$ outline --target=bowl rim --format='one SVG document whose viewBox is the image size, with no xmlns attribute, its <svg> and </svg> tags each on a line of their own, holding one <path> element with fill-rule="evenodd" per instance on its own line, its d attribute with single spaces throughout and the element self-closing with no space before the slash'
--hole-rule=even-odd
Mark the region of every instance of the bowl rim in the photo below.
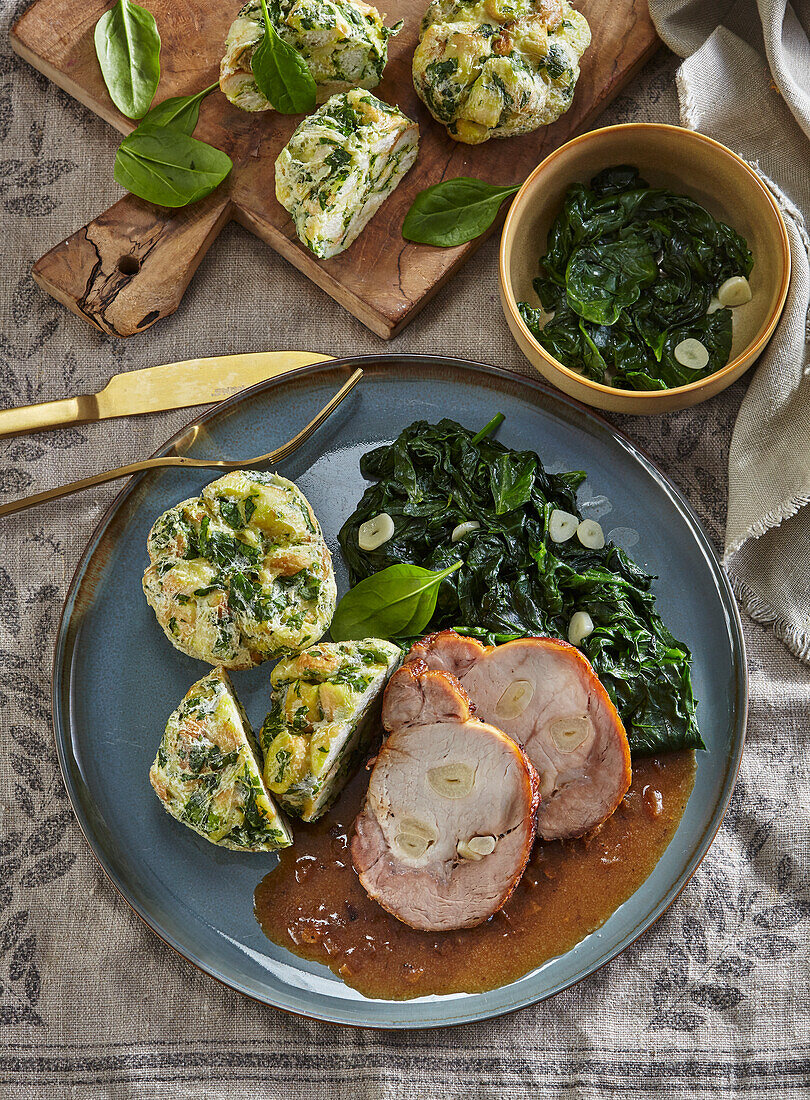
<svg viewBox="0 0 810 1100">
<path fill-rule="evenodd" d="M 791 275 L 791 257 L 787 230 L 782 213 L 772 193 L 752 167 L 740 156 L 718 141 L 698 131 L 671 124 L 634 122 L 617 124 L 590 130 L 564 143 L 543 159 L 525 180 L 510 205 L 503 227 L 499 249 L 499 276 L 503 299 L 518 330 L 529 341 L 548 365 L 572 381 L 601 394 L 621 397 L 630 401 L 660 401 L 668 399 L 674 394 L 689 394 L 711 386 L 718 393 L 724 386 L 716 387 L 717 382 L 727 377 L 727 385 L 736 380 L 733 376 L 760 354 L 776 327 L 787 299 Z M 719 370 L 691 383 L 661 390 L 630 390 L 599 383 L 565 366 L 548 353 L 534 337 L 519 312 L 508 271 L 508 261 L 519 212 L 524 204 L 528 190 L 538 176 L 557 158 L 572 147 L 609 132 L 651 130 L 676 133 L 679 140 L 694 140 L 713 148 L 716 153 L 737 163 L 768 201 L 777 224 L 782 248 L 782 277 L 777 300 L 765 324 L 754 339 L 738 355 Z"/>
</svg>

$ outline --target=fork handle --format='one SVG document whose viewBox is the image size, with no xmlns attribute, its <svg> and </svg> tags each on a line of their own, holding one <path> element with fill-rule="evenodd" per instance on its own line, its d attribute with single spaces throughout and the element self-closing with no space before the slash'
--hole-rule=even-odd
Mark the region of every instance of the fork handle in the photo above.
<svg viewBox="0 0 810 1100">
<path fill-rule="evenodd" d="M 149 459 L 115 468 L 51 489 L 0 505 L 0 517 L 14 514 L 45 502 L 71 495 L 77 492 L 150 469 L 169 466 L 208 467 L 224 466 L 229 464 L 223 462 L 196 460 L 179 457 L 164 457 Z"/>
<path fill-rule="evenodd" d="M 169 456 L 150 458 L 109 470 L 36 494 L 0 505 L 0 517 L 14 514 L 39 504 L 70 495 L 88 488 L 150 469 L 165 467 L 217 468 L 234 469 L 240 466 L 252 466 L 263 462 L 278 463 L 295 452 L 320 426 L 342 402 L 358 383 L 364 372 L 358 367 L 316 416 L 290 440 L 267 454 L 239 461 L 194 459 L 183 456 Z"/>
</svg>

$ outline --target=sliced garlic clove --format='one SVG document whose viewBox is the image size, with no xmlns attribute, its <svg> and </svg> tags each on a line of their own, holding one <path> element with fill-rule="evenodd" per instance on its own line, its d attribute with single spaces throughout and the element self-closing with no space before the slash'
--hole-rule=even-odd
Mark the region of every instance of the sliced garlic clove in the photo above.
<svg viewBox="0 0 810 1100">
<path fill-rule="evenodd" d="M 482 857 L 491 854 L 494 850 L 498 839 L 493 835 L 474 836 L 468 843 L 469 849 Z"/>
<path fill-rule="evenodd" d="M 403 854 L 412 859 L 419 859 L 435 841 L 437 837 L 435 829 L 429 824 L 412 819 L 406 819 L 400 823 L 399 830 L 395 838 L 394 842 Z"/>
<path fill-rule="evenodd" d="M 568 641 L 575 646 L 579 646 L 583 640 L 589 636 L 594 630 L 594 623 L 590 615 L 584 611 L 578 611 L 573 614 L 569 623 L 568 632 Z"/>
<path fill-rule="evenodd" d="M 533 697 L 535 685 L 530 681 L 519 679 L 510 683 L 501 695 L 495 707 L 495 713 L 499 718 L 512 719 L 523 713 Z"/>
<path fill-rule="evenodd" d="M 717 298 L 722 306 L 735 307 L 751 301 L 752 293 L 748 279 L 743 276 L 734 276 L 725 280 L 717 291 Z"/>
<path fill-rule="evenodd" d="M 498 839 L 492 835 L 472 837 L 469 841 L 459 841 L 457 848 L 457 853 L 461 858 L 474 861 L 479 861 L 489 855 L 494 851 Z"/>
<path fill-rule="evenodd" d="M 596 550 L 604 548 L 605 543 L 605 536 L 601 525 L 595 520 L 586 519 L 579 523 L 576 530 L 577 536 L 581 544 L 587 548 Z"/>
<path fill-rule="evenodd" d="M 707 314 L 710 315 L 718 311 L 719 309 L 724 308 L 721 302 L 717 298 L 713 296 L 710 301 L 710 303 L 707 310 Z"/>
<path fill-rule="evenodd" d="M 366 551 L 373 551 L 388 541 L 393 536 L 395 529 L 392 517 L 387 512 L 383 512 L 361 524 L 358 530 L 358 543 L 361 550 Z"/>
<path fill-rule="evenodd" d="M 581 746 L 588 737 L 592 729 L 591 721 L 585 716 L 568 716 L 556 719 L 551 723 L 550 730 L 551 738 L 561 753 L 569 753 Z"/>
<path fill-rule="evenodd" d="M 429 841 L 426 837 L 410 834 L 400 832 L 395 839 L 396 844 L 402 853 L 411 858 L 419 858 L 424 854 L 428 847 Z"/>
<path fill-rule="evenodd" d="M 572 538 L 577 531 L 579 520 L 577 516 L 560 509 L 553 509 L 550 515 L 548 530 L 550 539 L 556 543 L 563 543 Z"/>
<path fill-rule="evenodd" d="M 472 768 L 466 764 L 459 762 L 434 767 L 428 770 L 427 775 L 428 782 L 434 791 L 442 797 L 453 799 L 466 797 L 472 790 L 474 783 L 474 773 Z"/>
<path fill-rule="evenodd" d="M 692 338 L 687 338 L 674 347 L 674 356 L 678 363 L 690 370 L 703 370 L 709 363 L 709 353 L 707 349 L 699 340 Z"/>
<path fill-rule="evenodd" d="M 455 543 L 475 531 L 481 528 L 481 524 L 477 521 L 466 521 L 456 526 L 451 533 L 451 542 Z"/>
</svg>

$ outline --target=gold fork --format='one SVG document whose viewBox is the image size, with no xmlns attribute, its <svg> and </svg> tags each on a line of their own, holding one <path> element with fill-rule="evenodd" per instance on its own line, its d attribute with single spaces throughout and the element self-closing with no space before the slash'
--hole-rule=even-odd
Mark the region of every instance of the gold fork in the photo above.
<svg viewBox="0 0 810 1100">
<path fill-rule="evenodd" d="M 293 453 L 319 428 L 357 384 L 363 375 L 363 370 L 358 368 L 313 419 L 289 441 L 267 454 L 240 460 L 202 460 L 183 457 L 167 457 L 152 458 L 113 469 L 52 489 L 0 505 L 0 516 L 10 515 L 42 503 L 55 499 L 120 478 L 129 476 L 145 470 L 163 467 L 190 467 L 236 469 L 258 465 L 264 462 L 278 463 Z"/>
</svg>

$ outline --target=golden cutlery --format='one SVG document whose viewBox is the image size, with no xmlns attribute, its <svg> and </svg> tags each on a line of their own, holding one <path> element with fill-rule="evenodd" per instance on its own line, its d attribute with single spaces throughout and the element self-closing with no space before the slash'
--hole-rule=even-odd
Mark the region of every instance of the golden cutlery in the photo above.
<svg viewBox="0 0 810 1100">
<path fill-rule="evenodd" d="M 169 456 L 152 458 L 113 469 L 46 491 L 0 505 L 0 516 L 10 515 L 42 503 L 146 470 L 163 467 L 183 467 L 237 469 L 258 465 L 264 462 L 277 463 L 289 456 L 302 445 L 333 412 L 361 379 L 364 370 L 358 368 L 314 418 L 288 442 L 266 454 L 247 459 L 233 460 L 203 460 Z M 199 429 L 198 425 L 190 429 L 191 441 Z"/>
<path fill-rule="evenodd" d="M 151 412 L 217 402 L 261 381 L 297 370 L 305 366 L 330 360 L 331 356 L 301 351 L 272 351 L 201 358 L 115 374 L 103 389 L 97 393 L 9 409 L 0 410 L 0 436 Z"/>
</svg>

